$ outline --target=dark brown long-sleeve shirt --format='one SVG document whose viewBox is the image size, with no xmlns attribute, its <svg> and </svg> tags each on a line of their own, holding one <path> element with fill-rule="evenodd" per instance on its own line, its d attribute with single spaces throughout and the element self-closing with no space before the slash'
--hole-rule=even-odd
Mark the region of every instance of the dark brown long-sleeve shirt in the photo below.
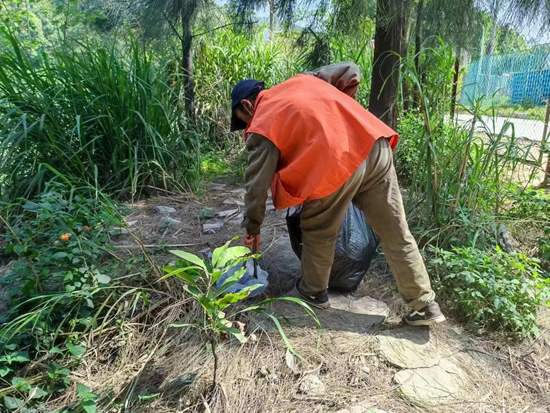
<svg viewBox="0 0 550 413">
<path fill-rule="evenodd" d="M 265 216 L 266 201 L 271 182 L 276 171 L 280 156 L 280 151 L 270 140 L 263 136 L 255 133 L 250 133 L 247 138 L 246 145 L 249 154 L 247 168 L 245 172 L 245 215 L 241 226 L 246 229 L 249 235 L 258 235 Z M 324 66 L 312 72 L 307 73 L 324 80 L 355 99 L 360 80 L 360 71 L 358 66 L 351 62 L 344 62 L 332 65 Z"/>
</svg>

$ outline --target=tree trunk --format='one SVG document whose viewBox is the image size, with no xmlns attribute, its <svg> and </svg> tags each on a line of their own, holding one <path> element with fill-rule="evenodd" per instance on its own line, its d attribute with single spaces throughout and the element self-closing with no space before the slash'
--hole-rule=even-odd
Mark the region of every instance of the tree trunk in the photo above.
<svg viewBox="0 0 550 413">
<path fill-rule="evenodd" d="M 275 0 L 268 0 L 269 8 L 269 28 L 272 35 L 275 28 Z"/>
<path fill-rule="evenodd" d="M 457 56 L 455 60 L 454 72 L 453 77 L 451 97 L 450 115 L 451 121 L 452 122 L 453 122 L 455 113 L 458 82 L 459 72 L 460 68 L 460 64 L 458 56 Z"/>
<path fill-rule="evenodd" d="M 190 119 L 194 119 L 194 85 L 193 70 L 192 45 L 192 36 L 185 31 L 182 41 L 182 64 L 183 74 L 184 90 L 185 106 L 187 115 Z"/>
<path fill-rule="evenodd" d="M 399 61 L 404 52 L 404 36 L 406 28 L 406 14 L 402 0 L 377 0 L 374 63 L 372 73 L 371 90 L 369 104 L 369 110 L 394 130 L 397 126 L 398 107 L 397 102 L 400 76 L 399 69 Z"/>
<path fill-rule="evenodd" d="M 192 32 L 192 24 L 195 14 L 195 10 L 198 6 L 198 2 L 194 1 L 192 4 L 193 10 L 185 12 L 183 8 L 181 11 L 182 33 L 181 39 L 182 57 L 182 69 L 184 88 L 185 107 L 187 115 L 189 119 L 194 119 L 194 98 L 195 100 L 194 86 L 192 46 L 193 37 Z"/>
<path fill-rule="evenodd" d="M 496 33 L 498 25 L 498 15 L 499 9 L 500 3 L 499 5 L 499 0 L 495 0 L 493 1 L 492 14 L 492 18 L 493 18 L 491 31 L 491 35 L 489 43 L 487 46 L 485 55 L 492 55 L 494 51 L 494 47 L 496 39 Z"/>
<path fill-rule="evenodd" d="M 423 38 L 422 33 L 422 29 L 424 9 L 424 0 L 419 0 L 417 8 L 416 18 L 415 35 L 415 56 L 414 58 L 416 75 L 417 75 L 419 80 L 422 78 L 421 74 L 420 57 L 422 46 Z M 415 107 L 418 108 L 420 107 L 420 91 L 416 89 L 415 94 Z"/>
</svg>

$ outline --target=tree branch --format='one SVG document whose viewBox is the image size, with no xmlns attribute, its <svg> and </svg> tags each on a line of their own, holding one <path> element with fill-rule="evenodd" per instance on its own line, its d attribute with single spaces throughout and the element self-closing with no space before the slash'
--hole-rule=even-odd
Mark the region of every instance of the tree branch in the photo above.
<svg viewBox="0 0 550 413">
<path fill-rule="evenodd" d="M 173 24 L 164 11 L 163 12 L 163 16 L 166 20 L 173 31 L 182 43 L 183 41 L 183 36 L 179 34 L 178 30 L 177 29 Z"/>
<path fill-rule="evenodd" d="M 193 38 L 202 36 L 203 35 L 213 32 L 226 27 L 238 25 L 251 25 L 257 23 L 258 23 L 258 21 L 254 21 L 252 22 L 248 22 L 232 23 L 226 24 L 215 28 L 210 30 L 199 33 L 192 36 Z"/>
</svg>

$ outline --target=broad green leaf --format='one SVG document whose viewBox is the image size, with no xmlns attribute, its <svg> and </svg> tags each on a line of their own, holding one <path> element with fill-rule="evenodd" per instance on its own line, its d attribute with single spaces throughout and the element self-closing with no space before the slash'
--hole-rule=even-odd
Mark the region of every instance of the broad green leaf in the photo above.
<svg viewBox="0 0 550 413">
<path fill-rule="evenodd" d="M 111 277 L 107 275 L 99 273 L 98 273 L 94 275 L 97 280 L 100 284 L 107 284 L 111 281 Z"/>
<path fill-rule="evenodd" d="M 62 356 L 63 352 L 60 348 L 56 347 L 52 347 L 54 348 L 50 349 L 50 353 L 55 354 L 61 354 Z"/>
<path fill-rule="evenodd" d="M 77 383 L 76 387 L 77 387 L 78 396 L 82 398 L 86 397 L 90 392 L 91 394 L 91 388 L 81 383 Z"/>
<path fill-rule="evenodd" d="M 0 367 L 0 377 L 4 377 L 8 375 L 12 370 L 8 367 L 7 366 L 4 366 Z"/>
<path fill-rule="evenodd" d="M 12 410 L 20 409 L 25 403 L 25 401 L 20 399 L 8 396 L 4 396 L 4 404 L 7 409 Z"/>
<path fill-rule="evenodd" d="M 216 261 L 215 261 L 213 256 L 213 266 L 216 268 L 225 268 L 228 263 L 236 259 L 244 258 L 250 254 L 250 250 L 246 247 L 242 246 L 235 246 L 221 251 Z"/>
<path fill-rule="evenodd" d="M 23 352 L 19 352 L 11 354 L 10 357 L 12 362 L 26 362 L 30 361 L 27 350 Z"/>
<path fill-rule="evenodd" d="M 193 254 L 178 250 L 170 250 L 171 253 L 177 256 L 182 259 L 198 266 L 206 272 L 206 267 L 204 261 L 202 260 L 197 256 Z"/>
<path fill-rule="evenodd" d="M 68 256 L 69 255 L 65 252 L 58 252 L 52 255 L 53 260 L 54 259 L 59 260 Z"/>
<path fill-rule="evenodd" d="M 202 268 L 195 266 L 190 266 L 188 267 L 175 269 L 164 276 L 160 279 L 162 280 L 175 276 L 183 280 L 189 284 L 196 287 L 196 282 L 192 274 L 187 273 L 187 271 L 192 270 L 199 270 Z"/>
<path fill-rule="evenodd" d="M 24 378 L 18 377 L 13 377 L 11 381 L 12 386 L 16 388 L 17 390 L 22 391 L 26 391 L 30 390 L 31 386 L 30 385 Z"/>
<path fill-rule="evenodd" d="M 29 397 L 32 399 L 39 399 L 48 395 L 49 393 L 38 387 L 32 387 L 29 391 Z"/>
<path fill-rule="evenodd" d="M 225 254 L 225 252 L 229 247 L 230 243 L 236 238 L 232 238 L 234 239 L 227 242 L 221 247 L 216 248 L 213 252 L 212 257 L 212 267 L 215 268 L 219 268 L 220 266 L 218 262 L 219 262 L 221 256 Z"/>
<path fill-rule="evenodd" d="M 23 205 L 23 208 L 30 211 L 40 209 L 40 205 L 34 202 L 29 201 Z"/>
<path fill-rule="evenodd" d="M 86 353 L 86 348 L 80 345 L 73 345 L 72 343 L 68 343 L 67 342 L 66 347 L 73 356 L 77 357 L 81 356 Z"/>
<path fill-rule="evenodd" d="M 221 298 L 216 301 L 216 305 L 218 308 L 222 309 L 232 304 L 240 301 L 248 297 L 249 293 L 248 291 L 241 291 L 237 293 L 229 293 L 225 295 Z"/>
<path fill-rule="evenodd" d="M 83 400 L 85 401 L 81 402 L 81 405 L 87 413 L 96 413 L 97 409 L 97 407 L 95 401 L 91 400 Z"/>
</svg>

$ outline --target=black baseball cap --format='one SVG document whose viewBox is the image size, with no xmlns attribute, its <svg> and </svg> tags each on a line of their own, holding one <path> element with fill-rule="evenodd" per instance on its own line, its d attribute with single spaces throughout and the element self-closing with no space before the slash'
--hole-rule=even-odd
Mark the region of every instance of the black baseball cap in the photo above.
<svg viewBox="0 0 550 413">
<path fill-rule="evenodd" d="M 233 89 L 231 93 L 232 105 L 231 131 L 244 130 L 247 126 L 246 122 L 242 121 L 241 119 L 237 118 L 234 111 L 241 101 L 246 98 L 257 92 L 264 90 L 265 88 L 264 82 L 252 79 L 247 79 L 239 82 Z"/>
</svg>

